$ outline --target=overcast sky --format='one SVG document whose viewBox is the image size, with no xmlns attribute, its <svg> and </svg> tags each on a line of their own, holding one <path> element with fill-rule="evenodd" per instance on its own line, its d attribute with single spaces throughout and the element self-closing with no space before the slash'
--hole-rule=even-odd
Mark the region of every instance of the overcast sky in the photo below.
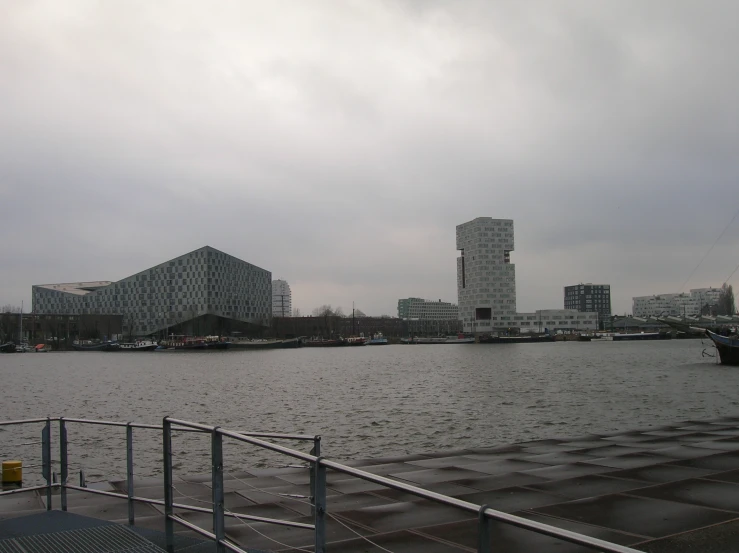
<svg viewBox="0 0 739 553">
<path fill-rule="evenodd" d="M 207 244 L 268 270 L 291 284 L 294 306 L 307 313 L 322 303 L 395 316 L 398 298 L 412 296 L 456 302 L 455 226 L 479 216 L 514 219 L 518 310 L 563 308 L 563 286 L 582 282 L 611 283 L 615 313 L 631 312 L 631 296 L 678 291 L 739 208 L 739 3 L 732 1 L 428 1 L 148 1 L 0 0 L 0 304 L 30 305 L 32 284 L 94 280 L 117 280 Z M 739 221 L 737 217 L 684 288 L 720 286 L 739 262 Z"/>
</svg>

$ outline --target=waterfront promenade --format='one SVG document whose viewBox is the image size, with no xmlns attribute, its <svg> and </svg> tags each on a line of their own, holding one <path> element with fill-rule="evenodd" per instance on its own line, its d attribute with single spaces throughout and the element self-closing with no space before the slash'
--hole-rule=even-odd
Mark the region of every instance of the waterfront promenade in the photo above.
<svg viewBox="0 0 739 553">
<path fill-rule="evenodd" d="M 569 530 L 652 553 L 689 551 L 726 552 L 739 550 L 739 416 L 711 420 L 689 421 L 614 434 L 545 439 L 505 446 L 391 458 L 362 459 L 347 464 L 440 493 Z M 383 551 L 359 537 L 365 536 L 384 549 L 395 552 L 459 552 L 476 550 L 477 522 L 470 514 L 374 484 L 329 471 L 327 480 L 328 550 L 346 552 Z M 225 508 L 233 512 L 308 523 L 312 522 L 309 494 L 309 471 L 304 467 L 258 469 L 225 475 Z M 313 538 L 311 531 L 229 519 L 226 528 L 227 536 L 244 547 L 275 551 L 311 550 Z M 493 523 L 493 552 L 581 552 L 584 548 L 499 523 Z M 69 491 L 69 512 L 125 524 L 127 520 L 127 502 L 85 492 Z M 211 501 L 210 474 L 177 477 L 174 482 L 175 502 L 206 506 Z M 0 517 L 6 519 L 44 511 L 44 498 L 31 493 L 0 498 Z M 164 519 L 160 507 L 136 504 L 136 527 L 163 531 Z M 136 496 L 152 498 L 164 497 L 161 478 L 136 480 Z M 182 511 L 181 517 L 208 529 L 212 515 Z M 115 481 L 95 485 L 99 488 L 125 492 L 125 482 Z M 187 529 L 175 526 L 181 538 L 194 535 Z M 7 524 L 0 522 L 0 540 Z"/>
</svg>

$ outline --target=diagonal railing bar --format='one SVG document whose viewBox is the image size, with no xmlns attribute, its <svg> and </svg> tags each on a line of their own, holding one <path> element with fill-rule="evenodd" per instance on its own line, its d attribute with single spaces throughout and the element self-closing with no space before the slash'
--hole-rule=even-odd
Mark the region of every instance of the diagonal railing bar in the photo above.
<svg viewBox="0 0 739 553">
<path fill-rule="evenodd" d="M 47 490 L 47 509 L 52 509 L 51 498 L 53 488 L 62 488 L 62 510 L 67 508 L 66 489 L 72 489 L 124 499 L 129 502 L 129 520 L 133 522 L 133 501 L 165 506 L 165 531 L 168 551 L 174 551 L 173 526 L 175 522 L 214 540 L 219 551 L 244 551 L 225 537 L 224 518 L 228 517 L 313 530 L 315 534 L 314 552 L 319 553 L 325 551 L 326 482 L 326 473 L 328 469 L 475 514 L 478 519 L 479 529 L 478 552 L 491 552 L 491 520 L 608 553 L 639 553 L 635 549 L 587 536 L 451 497 L 326 459 L 321 456 L 320 437 L 295 434 L 249 433 L 225 430 L 219 427 L 168 417 L 159 425 L 58 417 L 41 418 L 0 422 L 0 426 L 37 423 L 45 423 L 42 433 L 42 472 L 47 484 L 0 492 L 0 495 L 35 490 Z M 313 525 L 233 513 L 223 507 L 223 456 L 221 443 L 223 436 L 307 462 L 311 468 L 311 499 L 315 521 Z M 127 493 L 123 494 L 68 484 L 68 472 L 66 424 L 73 423 L 123 427 L 127 428 Z M 172 432 L 184 432 L 210 433 L 212 438 L 211 459 L 213 486 L 212 508 L 175 503 L 173 493 Z M 132 484 L 133 428 L 157 430 L 162 432 L 164 480 L 164 500 L 135 497 Z M 56 484 L 51 468 L 56 461 L 51 459 L 51 421 L 60 421 L 60 453 L 62 480 Z M 200 528 L 174 513 L 175 509 L 209 513 L 213 516 L 214 532 Z M 262 438 L 298 440 L 311 440 L 315 444 L 310 454 L 267 441 Z"/>
</svg>

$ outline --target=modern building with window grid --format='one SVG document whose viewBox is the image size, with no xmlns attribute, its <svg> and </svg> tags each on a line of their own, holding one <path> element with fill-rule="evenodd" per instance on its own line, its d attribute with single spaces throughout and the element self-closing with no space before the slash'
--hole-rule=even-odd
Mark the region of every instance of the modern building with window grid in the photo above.
<svg viewBox="0 0 739 553">
<path fill-rule="evenodd" d="M 272 313 L 273 317 L 288 317 L 292 316 L 291 290 L 289 284 L 284 280 L 278 280 L 280 279 L 272 281 Z"/>
<path fill-rule="evenodd" d="M 564 287 L 564 308 L 575 310 L 581 312 L 597 312 L 601 321 L 607 320 L 611 314 L 611 303 L 610 284 L 581 284 Z"/>
<path fill-rule="evenodd" d="M 398 318 L 403 319 L 434 320 L 454 320 L 458 319 L 458 306 L 448 302 L 423 300 L 425 299 L 410 297 L 412 298 L 398 299 Z"/>
<path fill-rule="evenodd" d="M 477 333 L 538 332 L 560 330 L 596 330 L 598 326 L 598 313 L 593 310 L 582 314 L 574 310 L 541 310 L 531 313 L 518 313 L 516 309 L 516 284 L 515 265 L 511 263 L 510 255 L 514 248 L 514 229 L 512 220 L 480 217 L 456 227 L 456 247 L 461 253 L 457 260 L 457 283 L 460 319 L 465 333 Z"/>
<path fill-rule="evenodd" d="M 33 313 L 38 314 L 57 314 L 80 315 L 85 314 L 122 315 L 124 334 L 143 336 L 155 334 L 179 326 L 179 331 L 187 330 L 198 334 L 231 328 L 266 327 L 271 317 L 272 297 L 270 272 L 211 247 L 206 246 L 116 282 L 104 281 L 38 285 L 32 287 Z"/>
</svg>

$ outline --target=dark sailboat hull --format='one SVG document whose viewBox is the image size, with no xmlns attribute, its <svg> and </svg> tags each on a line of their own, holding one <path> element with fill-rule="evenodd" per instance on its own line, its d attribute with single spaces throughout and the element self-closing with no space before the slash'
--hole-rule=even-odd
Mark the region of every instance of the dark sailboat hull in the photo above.
<svg viewBox="0 0 739 553">
<path fill-rule="evenodd" d="M 739 366 L 739 338 L 735 337 L 728 337 L 716 334 L 706 329 L 706 334 L 714 343 L 718 351 L 721 364 L 735 366 Z"/>
</svg>

